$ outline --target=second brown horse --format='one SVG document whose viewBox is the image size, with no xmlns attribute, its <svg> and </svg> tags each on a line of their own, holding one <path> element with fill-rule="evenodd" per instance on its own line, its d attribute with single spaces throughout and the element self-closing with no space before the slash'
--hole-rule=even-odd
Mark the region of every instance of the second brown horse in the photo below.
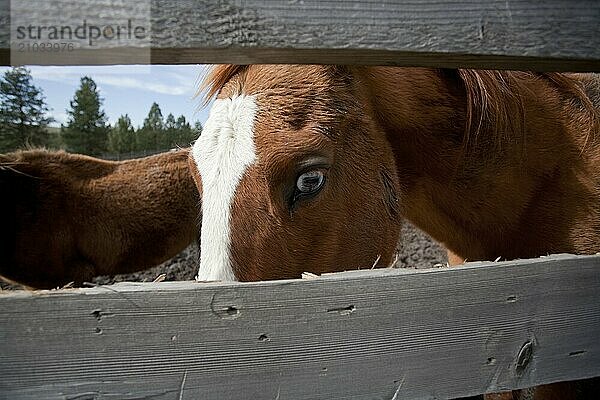
<svg viewBox="0 0 600 400">
<path fill-rule="evenodd" d="M 2 224 L 0 231 L 0 276 L 37 288 L 54 288 L 72 281 L 79 284 L 97 275 L 127 273 L 154 266 L 176 255 L 197 237 L 199 197 L 187 167 L 188 150 L 184 149 L 132 160 L 118 162 L 102 160 L 82 155 L 42 150 L 21 151 L 0 156 L 0 209 Z"/>
</svg>

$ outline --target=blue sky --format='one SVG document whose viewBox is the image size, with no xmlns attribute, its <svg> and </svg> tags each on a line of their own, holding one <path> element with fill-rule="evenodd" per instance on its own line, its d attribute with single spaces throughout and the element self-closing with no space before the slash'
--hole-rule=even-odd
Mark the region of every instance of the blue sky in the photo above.
<svg viewBox="0 0 600 400">
<path fill-rule="evenodd" d="M 43 90 L 48 105 L 51 109 L 50 115 L 58 121 L 52 125 L 57 126 L 66 121 L 67 116 L 66 111 L 83 76 L 89 76 L 96 82 L 101 96 L 104 100 L 103 107 L 111 125 L 123 114 L 128 114 L 135 126 L 141 126 L 153 102 L 158 103 L 165 118 L 169 113 L 173 113 L 176 117 L 182 114 L 192 123 L 199 120 L 203 125 L 207 118 L 208 108 L 201 109 L 202 97 L 194 97 L 200 80 L 204 75 L 206 67 L 202 65 L 119 65 L 115 66 L 27 66 L 31 71 L 34 84 Z M 0 75 L 6 71 L 7 67 L 0 67 Z"/>
</svg>

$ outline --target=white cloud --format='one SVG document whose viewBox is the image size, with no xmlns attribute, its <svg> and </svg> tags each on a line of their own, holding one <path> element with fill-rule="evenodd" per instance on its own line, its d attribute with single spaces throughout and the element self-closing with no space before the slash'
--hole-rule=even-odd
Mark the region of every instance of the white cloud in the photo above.
<svg viewBox="0 0 600 400">
<path fill-rule="evenodd" d="M 136 66 L 121 65 L 108 67 L 84 66 L 33 66 L 29 67 L 35 80 L 42 80 L 65 83 L 74 81 L 78 84 L 80 77 L 88 75 L 99 85 L 108 85 L 121 88 L 125 88 L 170 95 L 187 95 L 191 97 L 195 94 L 200 74 L 203 69 L 202 66 Z"/>
<path fill-rule="evenodd" d="M 195 88 L 191 85 L 186 86 L 180 85 L 176 85 L 154 81 L 148 81 L 136 78 L 123 76 L 107 75 L 100 75 L 93 78 L 96 82 L 101 84 L 115 86 L 122 88 L 128 88 L 135 89 L 163 94 L 174 95 L 192 94 Z"/>
</svg>

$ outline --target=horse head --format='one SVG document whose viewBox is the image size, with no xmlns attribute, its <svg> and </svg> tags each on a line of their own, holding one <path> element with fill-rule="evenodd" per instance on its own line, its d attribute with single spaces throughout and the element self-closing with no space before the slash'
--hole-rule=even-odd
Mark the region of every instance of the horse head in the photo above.
<svg viewBox="0 0 600 400">
<path fill-rule="evenodd" d="M 400 229 L 399 190 L 393 154 L 366 101 L 367 95 L 343 66 L 298 66 L 254 65 L 245 67 L 227 66 L 216 68 L 208 79 L 209 93 L 217 96 L 201 135 L 196 142 L 190 156 L 190 166 L 202 198 L 201 259 L 197 280 L 233 280 L 248 281 L 281 278 L 298 278 L 303 271 L 318 273 L 385 265 L 391 262 Z"/>
</svg>

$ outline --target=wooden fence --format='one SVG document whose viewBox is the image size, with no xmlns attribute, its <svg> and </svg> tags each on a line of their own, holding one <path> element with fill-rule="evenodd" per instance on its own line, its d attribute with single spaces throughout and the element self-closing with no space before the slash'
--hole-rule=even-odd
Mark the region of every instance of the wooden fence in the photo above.
<svg viewBox="0 0 600 400">
<path fill-rule="evenodd" d="M 388 269 L 329 274 L 315 279 L 249 283 L 205 284 L 191 282 L 127 283 L 103 287 L 37 292 L 13 292 L 0 294 L 0 334 L 0 397 L 7 399 L 288 399 L 396 399 L 451 398 L 557 381 L 600 376 L 600 256 L 555 256 L 532 260 L 467 265 L 463 267 L 412 271 Z"/>
<path fill-rule="evenodd" d="M 388 269 L 329 274 L 313 279 L 250 283 L 206 284 L 192 282 L 132 283 L 93 288 L 53 291 L 0 293 L 0 399 L 211 399 L 284 398 L 364 399 L 451 398 L 600 375 L 600 256 L 558 256 L 511 262 L 473 264 L 451 269 L 410 270 Z M 391 2 L 343 1 L 178 1 L 152 0 L 151 5 L 152 37 L 147 47 L 153 63 L 271 62 L 336 63 L 600 71 L 600 3 L 595 1 L 403 1 Z M 76 63 L 108 64 L 131 49 L 120 43 L 106 43 L 80 53 Z M 10 3 L 0 0 L 0 64 L 10 64 Z M 94 0 L 114 17 L 134 15 L 140 1 Z M 52 0 L 31 11 L 44 21 Z M 50 54 L 39 63 L 62 61 Z M 77 20 L 77 0 L 69 10 Z"/>
<path fill-rule="evenodd" d="M 144 44 L 150 52 L 152 63 L 312 63 L 413 65 L 447 67 L 598 71 L 600 67 L 600 3 L 594 0 L 487 0 L 419 0 L 405 1 L 329 0 L 236 0 L 224 1 L 202 0 L 87 0 L 85 10 L 80 0 L 59 0 L 31 1 L 35 3 L 27 16 L 39 26 L 57 25 L 53 18 L 58 14 L 76 26 L 96 10 L 94 17 L 109 26 L 135 17 L 145 21 L 145 12 L 150 12 L 151 40 Z M 129 42 L 104 41 L 78 54 L 74 61 L 84 64 L 111 64 L 123 61 L 122 55 L 135 53 Z M 0 64 L 10 65 L 10 0 L 0 0 Z M 65 53 L 46 52 L 38 58 L 39 63 L 64 63 Z"/>
</svg>

